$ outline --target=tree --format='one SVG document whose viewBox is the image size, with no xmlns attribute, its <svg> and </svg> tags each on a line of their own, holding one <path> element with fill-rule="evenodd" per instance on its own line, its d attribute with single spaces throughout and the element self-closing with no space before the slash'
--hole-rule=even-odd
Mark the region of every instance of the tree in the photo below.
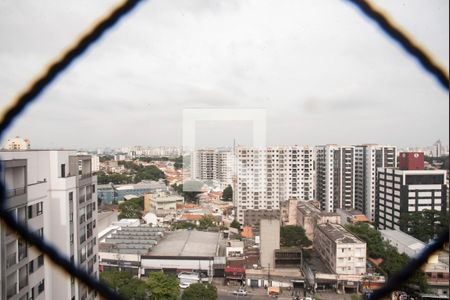
<svg viewBox="0 0 450 300">
<path fill-rule="evenodd" d="M 134 182 L 137 183 L 142 181 L 143 180 L 152 180 L 156 181 L 160 179 L 165 179 L 165 174 L 157 167 L 153 165 L 149 166 L 147 166 L 142 168 L 138 170 L 136 175 L 134 177 Z"/>
<path fill-rule="evenodd" d="M 101 171 L 97 173 L 97 180 L 98 184 L 107 184 L 111 183 L 116 184 L 127 184 L 132 182 L 132 180 L 131 176 L 123 174 L 119 174 L 115 173 L 111 174 L 106 174 L 105 172 Z"/>
<path fill-rule="evenodd" d="M 152 272 L 147 282 L 149 288 L 152 296 L 152 299 L 157 300 L 176 300 L 178 296 L 179 292 L 179 288 L 177 279 L 173 276 L 169 276 L 162 272 Z"/>
<path fill-rule="evenodd" d="M 367 243 L 368 256 L 372 258 L 382 258 L 383 262 L 379 266 L 384 273 L 389 277 L 398 272 L 409 262 L 410 258 L 404 254 L 399 254 L 397 249 L 382 239 L 380 232 L 365 223 L 353 224 L 346 225 L 346 229 L 353 233 L 360 239 Z M 409 278 L 406 284 L 412 284 L 418 286 L 423 292 L 427 290 L 427 284 L 425 275 L 422 271 L 418 270 Z"/>
<path fill-rule="evenodd" d="M 424 210 L 420 212 L 405 213 L 401 215 L 400 222 L 400 228 L 404 231 L 416 238 L 426 243 L 438 236 L 448 228 L 448 215 L 446 212 L 442 212 L 434 210 Z"/>
<path fill-rule="evenodd" d="M 241 224 L 235 219 L 230 225 L 230 227 L 235 228 L 239 230 L 241 228 Z"/>
<path fill-rule="evenodd" d="M 216 227 L 215 223 L 216 221 L 216 219 L 211 215 L 205 215 L 199 220 L 199 224 L 198 228 L 201 230 L 203 230 L 207 229 L 211 227 Z"/>
<path fill-rule="evenodd" d="M 114 290 L 127 299 L 148 299 L 149 289 L 146 284 L 146 283 L 139 279 L 133 277 L 130 273 L 126 272 L 112 271 L 105 271 L 100 273 L 100 280 L 104 282 Z"/>
<path fill-rule="evenodd" d="M 179 221 L 177 222 L 173 222 L 171 226 L 172 230 L 183 229 L 193 229 L 197 228 L 197 225 L 193 223 L 186 221 Z"/>
<path fill-rule="evenodd" d="M 119 219 L 128 218 L 135 219 L 139 219 L 142 217 L 143 203 L 143 197 L 139 198 L 137 198 L 131 199 L 120 204 L 119 207 L 120 213 L 118 216 Z"/>
<path fill-rule="evenodd" d="M 346 228 L 348 230 L 359 238 L 367 243 L 367 255 L 372 258 L 385 258 L 385 248 L 386 246 L 381 236 L 380 232 L 370 227 L 370 225 L 366 223 L 360 223 L 353 225 L 347 225 Z"/>
<path fill-rule="evenodd" d="M 198 203 L 198 195 L 202 193 L 201 188 L 202 190 L 203 184 L 203 183 L 199 181 L 186 181 L 182 186 L 183 195 L 186 202 L 194 203 Z"/>
<path fill-rule="evenodd" d="M 301 226 L 289 225 L 285 226 L 280 227 L 280 244 L 285 247 L 293 247 L 291 246 L 300 247 L 307 247 L 311 245 L 312 243 L 306 236 L 305 231 Z"/>
<path fill-rule="evenodd" d="M 222 200 L 227 201 L 232 201 L 233 197 L 233 191 L 231 185 L 229 185 L 223 190 L 222 199 Z"/>
<path fill-rule="evenodd" d="M 182 300 L 199 300 L 197 299 L 206 300 L 214 300 L 218 299 L 217 291 L 216 287 L 210 284 L 194 283 L 195 284 L 191 284 L 183 293 L 182 296 Z"/>
</svg>

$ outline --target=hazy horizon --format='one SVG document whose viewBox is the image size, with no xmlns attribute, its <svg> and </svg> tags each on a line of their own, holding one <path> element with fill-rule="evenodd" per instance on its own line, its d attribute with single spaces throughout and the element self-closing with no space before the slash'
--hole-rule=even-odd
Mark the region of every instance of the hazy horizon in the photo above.
<svg viewBox="0 0 450 300">
<path fill-rule="evenodd" d="M 259 1 L 156 0 L 144 2 L 79 59 L 41 95 L 11 127 L 0 142 L 15 136 L 28 137 L 33 148 L 81 148 L 118 147 L 122 145 L 182 145 L 182 115 L 184 109 L 266 109 L 267 144 L 275 145 L 292 144 L 318 145 L 325 144 L 354 144 L 373 143 L 394 145 L 400 148 L 431 145 L 440 138 L 444 145 L 449 145 L 449 94 L 408 55 L 351 4 L 345 1 Z M 109 0 L 60 2 L 23 0 L 0 2 L 0 105 L 4 107 L 54 58 L 113 4 Z M 444 0 L 423 1 L 419 0 L 401 1 L 376 0 L 376 4 L 421 44 L 448 70 L 449 66 L 449 2 Z M 234 140 L 250 140 L 251 125 L 237 122 L 226 124 L 212 123 L 197 130 L 198 144 L 229 144 Z"/>
</svg>

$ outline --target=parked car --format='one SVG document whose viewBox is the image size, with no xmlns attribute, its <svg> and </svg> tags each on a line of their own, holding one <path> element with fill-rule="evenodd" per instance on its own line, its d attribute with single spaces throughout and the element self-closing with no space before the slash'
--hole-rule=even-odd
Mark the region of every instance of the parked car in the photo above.
<svg viewBox="0 0 450 300">
<path fill-rule="evenodd" d="M 232 292 L 234 293 L 232 294 L 240 296 L 245 296 L 247 295 L 247 291 L 244 289 L 239 289 Z"/>
<path fill-rule="evenodd" d="M 191 285 L 188 283 L 183 282 L 179 284 L 179 286 L 181 289 L 185 289 L 189 287 Z"/>
</svg>

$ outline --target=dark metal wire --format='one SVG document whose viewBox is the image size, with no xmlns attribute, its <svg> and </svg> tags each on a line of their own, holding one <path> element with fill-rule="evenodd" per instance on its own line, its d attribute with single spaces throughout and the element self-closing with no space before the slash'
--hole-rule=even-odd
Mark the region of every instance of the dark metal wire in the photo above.
<svg viewBox="0 0 450 300">
<path fill-rule="evenodd" d="M 17 116 L 34 100 L 44 91 L 47 86 L 77 58 L 81 55 L 109 29 L 115 25 L 122 17 L 133 9 L 141 0 L 129 0 L 114 10 L 104 19 L 100 22 L 60 59 L 49 67 L 44 75 L 37 80 L 24 92 L 18 97 L 14 105 L 6 113 L 0 125 L 0 137 Z M 18 222 L 13 215 L 6 210 L 6 196 L 4 183 L 0 182 L 0 217 L 7 226 L 16 230 L 19 235 L 37 247 L 41 252 L 46 254 L 52 261 L 85 284 L 99 292 L 99 294 L 107 299 L 123 299 L 109 288 L 72 263 L 58 252 L 53 246 L 47 243 L 41 238 L 28 230 L 25 226 Z M 364 0 L 347 0 L 358 6 L 362 12 L 377 23 L 383 31 L 400 44 L 406 52 L 415 57 L 428 72 L 432 74 L 445 89 L 449 90 L 449 81 L 448 74 L 440 67 L 416 44 L 390 22 L 386 16 L 376 10 Z M 442 246 L 448 239 L 449 233 L 447 229 L 439 238 L 428 245 L 417 258 L 413 259 L 402 271 L 392 277 L 383 288 L 376 291 L 371 295 L 369 299 L 377 299 L 392 291 L 403 282 L 426 261 L 431 254 Z"/>
<path fill-rule="evenodd" d="M 434 252 L 438 250 L 443 248 L 444 244 L 449 241 L 449 230 L 447 229 L 436 239 L 430 243 L 420 252 L 418 256 L 410 260 L 408 264 L 402 268 L 402 270 L 392 276 L 385 285 L 381 288 L 374 291 L 368 298 L 370 300 L 380 299 L 393 291 L 400 286 L 420 268 L 428 259 Z"/>
<path fill-rule="evenodd" d="M 31 86 L 18 96 L 13 107 L 10 108 L 6 113 L 0 125 L 0 138 L 8 126 L 12 123 L 13 119 L 21 113 L 27 105 L 37 98 L 41 92 L 69 66 L 77 58 L 84 54 L 89 47 L 100 39 L 105 32 L 110 29 L 123 17 L 144 0 L 128 0 L 116 8 L 107 16 L 103 19 L 78 41 L 72 48 L 68 49 L 62 57 L 48 67 L 45 74 L 33 82 Z"/>
<path fill-rule="evenodd" d="M 433 60 L 431 56 L 427 54 L 425 50 L 423 49 L 390 21 L 389 18 L 379 11 L 377 11 L 367 0 L 346 0 L 356 5 L 368 18 L 372 20 L 390 37 L 401 45 L 404 50 L 418 60 L 422 67 L 437 79 L 440 85 L 449 91 L 449 77 L 447 72 L 435 62 Z"/>
<path fill-rule="evenodd" d="M 106 299 L 123 300 L 121 296 L 116 293 L 106 285 L 99 281 L 84 270 L 78 267 L 49 243 L 39 236 L 29 230 L 26 225 L 22 224 L 10 213 L 4 210 L 5 188 L 2 182 L 0 182 L 0 187 L 2 203 L 2 207 L 0 210 L 0 217 L 5 224 L 16 231 L 25 241 L 34 245 L 57 265 L 63 269 L 72 276 L 76 277 L 81 282 L 95 290 Z"/>
<path fill-rule="evenodd" d="M 0 124 L 0 137 L 17 116 L 34 100 L 44 91 L 46 87 L 66 69 L 75 59 L 79 57 L 94 43 L 99 40 L 106 31 L 114 26 L 123 17 L 139 4 L 143 0 L 128 0 L 113 10 L 84 36 L 57 61 L 50 65 L 44 75 L 36 80 L 26 91 L 19 95 L 14 104 L 5 114 L 3 119 Z M 87 286 L 97 291 L 100 295 L 106 299 L 113 299 L 122 300 L 123 298 L 112 290 L 106 285 L 90 275 L 84 270 L 76 266 L 66 257 L 60 254 L 58 250 L 52 245 L 28 230 L 28 228 L 16 220 L 16 219 L 10 212 L 6 210 L 6 202 L 7 200 L 4 183 L 0 181 L 0 216 L 4 223 L 15 231 L 23 238 L 35 246 L 58 266 Z"/>
</svg>

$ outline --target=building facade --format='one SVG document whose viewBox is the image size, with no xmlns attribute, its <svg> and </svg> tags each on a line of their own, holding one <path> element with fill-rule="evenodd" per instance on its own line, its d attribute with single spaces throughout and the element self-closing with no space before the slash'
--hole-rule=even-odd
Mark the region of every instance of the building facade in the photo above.
<svg viewBox="0 0 450 300">
<path fill-rule="evenodd" d="M 229 150 L 219 149 L 200 149 L 193 152 L 191 160 L 191 178 L 199 180 L 217 180 L 224 184 L 232 184 L 234 172 L 234 161 L 235 163 L 233 152 Z"/>
<path fill-rule="evenodd" d="M 20 136 L 16 136 L 15 138 L 8 139 L 4 147 L 4 149 L 9 150 L 29 150 L 30 148 L 30 142 L 28 139 L 19 137 Z"/>
<path fill-rule="evenodd" d="M 314 248 L 319 254 L 323 260 L 334 273 L 345 275 L 361 275 L 366 273 L 366 244 L 358 239 L 352 234 L 348 232 L 345 228 L 338 224 L 325 223 L 317 226 L 314 241 Z"/>
<path fill-rule="evenodd" d="M 5 171 L 5 180 L 7 187 L 10 191 L 12 209 L 19 214 L 28 227 L 49 241 L 64 255 L 76 264 L 88 271 L 93 276 L 98 277 L 96 230 L 97 209 L 96 178 L 92 173 L 91 157 L 87 155 L 76 155 L 76 151 L 56 150 L 30 150 L 26 151 L 4 151 L 0 152 L 3 165 L 7 165 L 17 161 L 27 162 L 21 166 L 21 170 Z M 10 238 L 2 239 L 0 249 L 5 249 L 10 258 L 9 267 L 0 273 L 7 278 L 2 281 L 9 296 L 1 299 L 95 299 L 95 291 L 91 291 L 59 269 L 49 264 L 48 258 L 42 256 L 34 247 L 19 239 L 15 241 Z M 18 271 L 17 276 L 13 275 L 15 268 L 17 262 Z M 12 284 L 15 277 L 18 284 Z M 20 179 L 24 175 L 24 180 Z"/>
<path fill-rule="evenodd" d="M 396 147 L 392 146 L 368 144 L 355 147 L 355 208 L 365 214 L 372 223 L 375 219 L 376 184 L 377 168 L 395 168 L 397 165 L 397 160 Z"/>
<path fill-rule="evenodd" d="M 261 219 L 260 222 L 261 229 L 260 250 L 260 263 L 261 267 L 266 268 L 275 268 L 275 250 L 280 248 L 280 228 L 281 222 L 277 219 Z"/>
<path fill-rule="evenodd" d="M 321 210 L 328 212 L 332 212 L 339 208 L 351 210 L 355 207 L 355 146 L 325 145 L 316 147 L 316 189 L 317 199 L 321 204 Z"/>
<path fill-rule="evenodd" d="M 377 189 L 376 222 L 378 229 L 393 229 L 407 231 L 401 223 L 402 216 L 406 214 L 418 212 L 425 210 L 447 211 L 447 201 L 448 183 L 446 170 L 405 170 L 393 168 L 378 168 Z"/>
<path fill-rule="evenodd" d="M 306 146 L 291 146 L 269 147 L 265 149 L 260 149 L 240 146 L 236 148 L 237 168 L 236 174 L 237 174 L 234 184 L 234 202 L 236 209 L 236 217 L 239 222 L 243 223 L 244 219 L 244 212 L 248 210 L 279 210 L 281 206 L 281 202 L 289 199 L 310 200 L 314 199 L 314 168 L 313 163 L 314 157 L 313 148 Z"/>
</svg>

